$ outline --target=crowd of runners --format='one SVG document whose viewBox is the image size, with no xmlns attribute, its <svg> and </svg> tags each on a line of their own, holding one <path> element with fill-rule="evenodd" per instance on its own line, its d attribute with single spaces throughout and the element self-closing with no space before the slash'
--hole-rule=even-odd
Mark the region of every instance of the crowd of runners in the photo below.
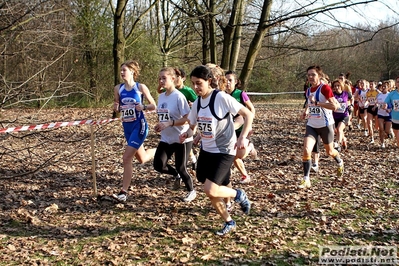
<svg viewBox="0 0 399 266">
<path fill-rule="evenodd" d="M 168 67 L 162 68 L 159 73 L 158 99 L 156 103 L 147 86 L 136 81 L 141 69 L 136 61 L 127 61 L 121 65 L 121 76 L 124 82 L 114 87 L 114 112 L 120 112 L 125 136 L 127 143 L 123 157 L 124 170 L 121 190 L 112 196 L 119 201 L 127 201 L 133 170 L 132 159 L 136 158 L 141 164 L 153 160 L 154 170 L 160 173 L 170 175 L 174 182 L 173 189 L 179 189 L 183 182 L 188 193 L 181 200 L 188 202 L 194 201 L 197 195 L 192 176 L 188 170 L 189 160 L 196 173 L 196 178 L 200 182 L 213 207 L 224 221 L 222 229 L 216 231 L 216 235 L 224 235 L 235 229 L 236 223 L 229 214 L 235 201 L 246 215 L 250 213 L 251 204 L 244 190 L 232 188 L 231 175 L 232 166 L 237 169 L 241 174 L 240 184 L 251 183 L 251 178 L 246 169 L 243 159 L 250 155 L 257 159 L 257 152 L 250 140 L 255 109 L 247 94 L 238 88 L 240 83 L 234 71 L 225 71 L 215 64 L 202 65 L 193 69 L 189 76 L 193 88 L 184 85 L 186 75 L 183 69 Z M 323 143 L 327 154 L 336 161 L 338 177 L 344 173 L 344 162 L 341 158 L 340 151 L 347 148 L 350 142 L 345 134 L 345 129 L 361 128 L 372 144 L 375 140 L 377 131 L 381 148 L 385 147 L 385 139 L 396 137 L 399 145 L 399 94 L 391 80 L 379 82 L 359 80 L 353 86 L 345 74 L 340 74 L 337 79 L 330 80 L 319 66 L 310 66 L 307 70 L 307 81 L 305 85 L 305 103 L 302 118 L 307 120 L 303 149 L 303 166 L 304 176 L 299 188 L 310 188 L 310 170 L 318 171 L 319 144 Z M 157 112 L 158 122 L 153 129 L 160 134 L 160 140 L 156 149 L 145 149 L 143 144 L 150 130 L 145 117 L 145 110 Z M 198 156 L 194 155 L 193 147 L 199 146 Z M 396 88 L 399 88 L 399 76 L 396 80 Z M 312 163 L 312 152 L 315 158 Z"/>
<path fill-rule="evenodd" d="M 311 186 L 310 177 L 311 170 L 318 172 L 319 150 L 319 145 L 322 141 L 328 156 L 333 157 L 337 164 L 337 175 L 342 176 L 344 172 L 344 163 L 339 153 L 350 145 L 350 141 L 345 134 L 346 130 L 360 129 L 367 144 L 377 144 L 376 139 L 378 135 L 378 144 L 383 150 L 386 146 L 386 139 L 395 138 L 399 148 L 399 76 L 394 80 L 375 81 L 362 79 L 358 80 L 353 84 L 349 79 L 349 74 L 342 73 L 335 79 L 331 80 L 319 66 L 312 66 L 307 69 L 307 80 L 304 87 L 306 101 L 304 107 L 302 118 L 307 119 L 303 150 L 303 179 L 298 188 L 307 188 Z"/>
<path fill-rule="evenodd" d="M 160 173 L 169 175 L 174 179 L 173 188 L 178 190 L 183 182 L 188 193 L 181 200 L 188 202 L 194 201 L 197 195 L 192 176 L 188 170 L 188 164 L 190 160 L 198 181 L 203 184 L 203 190 L 210 200 L 212 205 L 223 220 L 224 224 L 221 230 L 216 231 L 216 235 L 224 235 L 235 229 L 236 224 L 230 215 L 234 202 L 239 204 L 245 215 L 250 213 L 251 204 L 243 189 L 233 189 L 230 177 L 233 163 L 241 174 L 240 184 L 245 184 L 251 182 L 251 178 L 246 170 L 243 159 L 250 155 L 257 158 L 257 152 L 249 139 L 252 132 L 252 125 L 255 109 L 246 93 L 236 88 L 239 83 L 236 75 L 232 70 L 226 73 L 219 67 L 213 64 L 201 65 L 193 69 L 189 77 L 194 90 L 184 84 L 186 76 L 184 70 L 170 67 L 161 68 L 158 78 L 159 84 L 157 91 L 160 94 L 156 103 L 147 86 L 136 81 L 141 69 L 136 61 L 127 61 L 121 65 L 121 76 L 124 82 L 114 87 L 114 112 L 121 112 L 121 119 L 127 144 L 123 157 L 123 163 L 124 169 L 121 190 L 112 196 L 119 201 L 126 201 L 129 193 L 133 170 L 132 161 L 134 157 L 142 164 L 153 159 L 154 170 Z M 153 129 L 160 134 L 160 140 L 156 149 L 145 149 L 143 144 L 148 134 L 149 129 L 145 114 L 145 110 L 156 111 L 158 118 L 158 122 Z M 200 146 L 197 158 L 194 154 L 193 148 L 196 144 Z"/>
</svg>

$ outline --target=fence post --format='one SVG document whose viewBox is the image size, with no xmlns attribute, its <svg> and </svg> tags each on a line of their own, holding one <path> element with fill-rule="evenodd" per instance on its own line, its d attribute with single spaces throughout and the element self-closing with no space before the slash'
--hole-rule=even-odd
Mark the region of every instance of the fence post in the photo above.
<svg viewBox="0 0 399 266">
<path fill-rule="evenodd" d="M 92 172 L 93 186 L 94 196 L 97 196 L 97 192 L 96 177 L 96 170 L 95 153 L 95 147 L 94 130 L 94 125 L 92 124 L 90 125 L 91 133 L 91 148 L 92 166 Z"/>
</svg>

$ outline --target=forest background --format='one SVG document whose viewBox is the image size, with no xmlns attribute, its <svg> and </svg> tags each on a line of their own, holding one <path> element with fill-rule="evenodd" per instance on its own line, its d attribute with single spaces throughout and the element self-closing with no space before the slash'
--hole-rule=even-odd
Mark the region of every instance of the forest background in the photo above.
<svg viewBox="0 0 399 266">
<path fill-rule="evenodd" d="M 122 157 L 126 141 L 120 123 L 115 122 L 92 126 L 77 126 L 0 134 L 0 265 L 301 265 L 319 265 L 319 247 L 328 245 L 373 246 L 398 246 L 399 193 L 397 148 L 394 141 L 387 139 L 387 149 L 380 149 L 378 140 L 372 146 L 359 130 L 347 132 L 349 147 L 342 155 L 347 171 L 342 179 L 336 179 L 335 162 L 322 153 L 319 173 L 312 175 L 312 189 L 297 190 L 302 173 L 303 120 L 298 120 L 298 111 L 302 109 L 302 94 L 286 94 L 281 101 L 260 101 L 271 97 L 250 96 L 257 110 L 253 125 L 254 134 L 251 139 L 258 150 L 259 160 L 246 160 L 245 164 L 253 181 L 244 187 L 252 202 L 251 215 L 244 217 L 236 206 L 232 214 L 238 225 L 235 233 L 225 239 L 215 238 L 213 231 L 221 226 L 220 218 L 213 210 L 199 183 L 194 184 L 199 194 L 189 205 L 181 201 L 184 190 L 173 191 L 171 177 L 155 173 L 152 164 L 135 165 L 130 197 L 124 205 L 107 199 L 119 189 L 123 172 Z M 206 0 L 156 1 L 98 0 L 0 0 L 0 125 L 4 128 L 61 121 L 93 120 L 108 119 L 111 115 L 114 85 L 120 81 L 119 67 L 124 60 L 135 59 L 140 63 L 142 69 L 139 81 L 145 83 L 156 97 L 158 71 L 164 66 L 180 66 L 189 73 L 194 66 L 214 61 L 223 68 L 237 70 L 245 90 L 253 92 L 302 92 L 307 66 L 319 63 L 332 78 L 343 72 L 352 71 L 351 81 L 361 78 L 380 80 L 393 78 L 399 74 L 399 4 L 397 0 L 329 1 Z M 145 147 L 154 148 L 160 136 L 150 129 Z M 148 113 L 147 118 L 152 129 L 157 120 L 155 113 Z M 231 181 L 237 186 L 241 176 L 234 174 Z M 93 184 L 97 184 L 99 198 L 95 196 Z"/>
<path fill-rule="evenodd" d="M 155 93 L 159 68 L 166 66 L 177 66 L 185 69 L 188 74 L 197 65 L 212 62 L 227 70 L 235 70 L 239 75 L 245 90 L 253 92 L 279 92 L 302 91 L 305 69 L 312 64 L 320 64 L 332 79 L 342 72 L 350 72 L 353 81 L 360 78 L 379 80 L 394 78 L 399 74 L 399 41 L 398 10 L 396 1 L 302 1 L 298 3 L 290 1 L 255 0 L 251 1 L 237 0 L 171 0 L 132 1 L 124 0 L 74 0 L 70 1 L 50 0 L 37 0 L 31 1 L 13 0 L 0 2 L 0 88 L 0 108 L 19 107 L 34 107 L 47 108 L 61 106 L 90 107 L 111 106 L 113 96 L 112 87 L 120 81 L 120 65 L 126 60 L 134 59 L 140 63 L 142 69 L 139 81 L 145 83 Z M 341 14 L 348 14 L 344 20 Z"/>
</svg>

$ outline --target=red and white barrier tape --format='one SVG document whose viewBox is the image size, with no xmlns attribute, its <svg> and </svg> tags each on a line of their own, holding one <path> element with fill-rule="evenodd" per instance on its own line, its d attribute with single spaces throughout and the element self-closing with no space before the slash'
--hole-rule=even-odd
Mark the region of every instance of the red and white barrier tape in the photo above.
<svg viewBox="0 0 399 266">
<path fill-rule="evenodd" d="M 66 122 L 58 122 L 50 123 L 46 124 L 36 125 L 23 126 L 6 128 L 0 129 L 0 134 L 2 133 L 6 133 L 24 131 L 40 130 L 45 129 L 64 127 L 70 126 L 83 125 L 88 125 L 103 124 L 117 120 L 120 120 L 120 118 L 111 118 L 113 119 L 97 120 L 99 121 L 87 120 L 76 121 Z"/>
</svg>

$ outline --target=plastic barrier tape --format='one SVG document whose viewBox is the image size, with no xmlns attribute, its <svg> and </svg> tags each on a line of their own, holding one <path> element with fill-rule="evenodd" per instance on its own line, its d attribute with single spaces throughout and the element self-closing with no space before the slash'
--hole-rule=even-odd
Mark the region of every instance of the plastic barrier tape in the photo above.
<svg viewBox="0 0 399 266">
<path fill-rule="evenodd" d="M 64 127 L 70 126 L 83 125 L 88 125 L 103 124 L 117 120 L 120 120 L 120 118 L 112 118 L 114 119 L 97 120 L 99 121 L 89 120 L 74 121 L 68 122 L 58 122 L 50 123 L 46 124 L 36 125 L 23 126 L 6 128 L 0 129 L 0 134 L 2 133 L 6 133 L 24 131 L 40 130 L 45 129 Z"/>
</svg>

